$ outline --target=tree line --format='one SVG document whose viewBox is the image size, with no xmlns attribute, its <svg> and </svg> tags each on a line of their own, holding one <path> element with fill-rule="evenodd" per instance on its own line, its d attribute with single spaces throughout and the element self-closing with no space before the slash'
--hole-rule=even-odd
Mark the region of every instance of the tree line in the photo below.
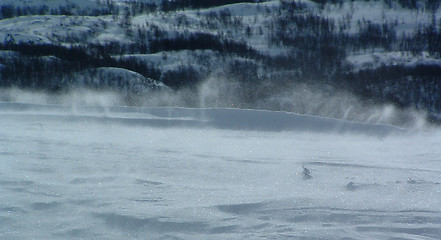
<svg viewBox="0 0 441 240">
<path fill-rule="evenodd" d="M 160 4 L 161 10 L 164 11 L 173 11 L 186 9 L 190 8 L 193 9 L 208 8 L 238 3 L 249 3 L 262 2 L 264 1 L 256 0 L 212 0 L 208 1 L 204 0 L 162 0 Z"/>
<path fill-rule="evenodd" d="M 69 16 L 73 15 L 88 16 L 94 16 L 107 15 L 111 14 L 115 11 L 115 7 L 111 8 L 107 6 L 102 6 L 98 8 L 83 8 L 73 3 L 71 3 L 66 5 L 62 5 L 56 8 L 50 8 L 46 5 L 34 6 L 16 6 L 13 4 L 8 4 L 0 6 L 0 19 L 5 19 L 15 17 L 25 16 L 40 15 L 65 15 Z"/>
</svg>

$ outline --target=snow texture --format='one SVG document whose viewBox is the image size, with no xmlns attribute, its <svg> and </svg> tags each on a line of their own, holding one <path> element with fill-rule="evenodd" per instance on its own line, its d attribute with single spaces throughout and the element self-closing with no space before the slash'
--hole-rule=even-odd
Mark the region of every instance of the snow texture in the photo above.
<svg viewBox="0 0 441 240">
<path fill-rule="evenodd" d="M 0 103 L 0 239 L 441 239 L 441 191 L 440 130 L 412 132 L 391 126 L 366 124 L 280 112 L 228 109 L 153 108 L 127 107 L 89 107 L 36 104 Z"/>
</svg>

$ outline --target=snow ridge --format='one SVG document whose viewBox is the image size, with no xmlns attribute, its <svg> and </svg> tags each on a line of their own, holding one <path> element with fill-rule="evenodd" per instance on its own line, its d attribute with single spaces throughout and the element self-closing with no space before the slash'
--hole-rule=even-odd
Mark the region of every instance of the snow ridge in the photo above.
<svg viewBox="0 0 441 240">
<path fill-rule="evenodd" d="M 22 115 L 26 114 L 40 121 L 44 119 L 48 120 L 53 119 L 73 121 L 87 121 L 114 124 L 121 124 L 135 126 L 168 127 L 193 127 L 202 128 L 207 127 L 220 129 L 260 131 L 297 131 L 320 132 L 353 133 L 380 136 L 384 136 L 391 134 L 406 133 L 405 129 L 400 128 L 388 125 L 372 124 L 301 114 L 273 111 L 243 109 L 213 108 L 188 108 L 166 107 L 124 107 L 112 106 L 102 107 L 98 106 L 92 107 L 49 105 L 42 105 L 18 103 L 0 103 L 0 114 L 6 116 Z"/>
</svg>

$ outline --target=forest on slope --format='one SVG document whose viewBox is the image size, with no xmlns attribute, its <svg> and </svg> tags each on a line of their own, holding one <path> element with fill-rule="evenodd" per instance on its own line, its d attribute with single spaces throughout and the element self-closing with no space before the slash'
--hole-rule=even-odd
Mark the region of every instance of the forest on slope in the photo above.
<svg viewBox="0 0 441 240">
<path fill-rule="evenodd" d="M 202 98 L 205 104 L 224 107 L 260 108 L 286 111 L 307 112 L 298 107 L 302 97 L 298 90 L 307 89 L 312 94 L 321 94 L 320 104 L 326 104 L 327 98 L 342 92 L 349 93 L 365 104 L 391 104 L 402 109 L 411 108 L 426 112 L 434 119 L 441 113 L 441 9 L 437 0 L 361 0 L 235 1 L 231 0 L 205 1 L 190 0 L 158 1 L 139 0 L 127 1 L 108 0 L 104 1 L 81 0 L 75 3 L 61 0 L 51 6 L 48 1 L 35 2 L 30 6 L 21 1 L 5 1 L 0 6 L 0 86 L 6 88 L 32 89 L 58 94 L 79 87 L 120 91 L 128 98 L 126 104 L 143 105 L 158 92 L 165 91 L 169 94 L 185 95 L 182 105 L 200 108 Z M 129 78 L 139 75 L 134 85 Z"/>
</svg>

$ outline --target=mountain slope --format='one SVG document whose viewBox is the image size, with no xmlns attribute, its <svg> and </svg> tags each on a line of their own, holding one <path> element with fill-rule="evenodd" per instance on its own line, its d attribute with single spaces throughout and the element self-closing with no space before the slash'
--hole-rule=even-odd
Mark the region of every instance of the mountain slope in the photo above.
<svg viewBox="0 0 441 240">
<path fill-rule="evenodd" d="M 430 1 L 420 3 L 414 6 L 398 1 L 284 1 L 246 2 L 203 8 L 172 1 L 166 7 L 163 1 L 130 2 L 126 1 L 84 2 L 64 13 L 53 10 L 71 3 L 61 1 L 33 2 L 35 8 L 47 5 L 50 10 L 24 13 L 24 1 L 2 3 L 2 15 L 4 19 L 0 21 L 0 39 L 4 39 L 0 51 L 5 52 L 0 59 L 3 66 L 1 87 L 11 87 L 37 88 L 53 91 L 68 89 L 79 81 L 77 74 L 103 67 L 113 67 L 126 69 L 167 85 L 175 91 L 177 96 L 184 94 L 195 95 L 203 88 L 213 83 L 213 77 L 220 84 L 216 89 L 235 89 L 232 97 L 234 106 L 293 111 L 298 111 L 297 105 L 305 105 L 301 97 L 293 97 L 293 93 L 305 85 L 312 89 L 319 88 L 336 92 L 349 92 L 367 104 L 392 104 L 400 108 L 416 108 L 434 115 L 441 111 L 441 95 L 437 93 L 441 83 L 439 79 L 441 49 L 438 43 L 441 39 L 441 10 Z M 281 108 L 265 101 L 282 98 L 292 98 Z M 62 62 L 46 62 L 46 56 L 54 56 Z M 11 50 L 23 56 L 18 58 L 8 54 Z M 186 106 L 196 106 L 197 100 L 191 100 Z M 12 13 L 6 11 L 10 5 L 14 5 Z M 71 52 L 77 52 L 77 57 L 72 57 Z M 204 102 L 220 102 L 214 100 Z"/>
</svg>

